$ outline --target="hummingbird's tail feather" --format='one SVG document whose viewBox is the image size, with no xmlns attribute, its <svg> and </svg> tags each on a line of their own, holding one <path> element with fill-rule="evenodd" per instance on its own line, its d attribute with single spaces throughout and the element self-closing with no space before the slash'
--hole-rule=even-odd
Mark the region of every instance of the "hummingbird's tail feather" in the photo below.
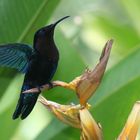
<svg viewBox="0 0 140 140">
<path fill-rule="evenodd" d="M 24 119 L 30 114 L 34 107 L 38 98 L 40 92 L 36 93 L 21 93 L 19 98 L 18 103 L 16 107 L 14 114 L 13 112 L 13 117 L 11 118 L 16 119 L 21 115 L 21 119 Z"/>
</svg>

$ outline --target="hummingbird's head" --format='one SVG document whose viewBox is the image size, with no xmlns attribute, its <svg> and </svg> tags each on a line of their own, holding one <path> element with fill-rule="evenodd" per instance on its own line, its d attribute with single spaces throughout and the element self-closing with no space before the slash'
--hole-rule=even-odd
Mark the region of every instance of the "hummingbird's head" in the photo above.
<svg viewBox="0 0 140 140">
<path fill-rule="evenodd" d="M 57 24 L 61 22 L 63 20 L 69 17 L 70 16 L 66 16 L 62 18 L 54 23 L 47 26 L 43 27 L 36 31 L 34 38 L 34 44 L 35 46 L 37 42 L 37 45 L 39 43 L 41 45 L 46 43 L 50 43 L 48 42 L 52 41 L 54 33 L 54 30 Z"/>
</svg>

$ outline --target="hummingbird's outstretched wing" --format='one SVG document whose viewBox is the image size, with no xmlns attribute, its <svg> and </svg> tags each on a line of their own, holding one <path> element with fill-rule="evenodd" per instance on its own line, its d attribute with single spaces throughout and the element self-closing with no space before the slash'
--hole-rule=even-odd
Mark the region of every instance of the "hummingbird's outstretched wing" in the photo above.
<svg viewBox="0 0 140 140">
<path fill-rule="evenodd" d="M 27 72 L 26 71 L 26 70 L 28 63 L 29 60 L 31 55 L 32 55 L 33 50 L 29 45 L 18 43 L 14 43 L 16 44 L 12 44 L 0 45 L 0 65 L 3 66 L 7 67 L 14 68 L 23 73 Z"/>
</svg>

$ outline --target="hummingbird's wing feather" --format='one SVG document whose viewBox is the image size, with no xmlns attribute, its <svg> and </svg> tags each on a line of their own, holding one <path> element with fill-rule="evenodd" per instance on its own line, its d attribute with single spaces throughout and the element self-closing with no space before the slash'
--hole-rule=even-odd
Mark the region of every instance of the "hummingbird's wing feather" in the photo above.
<svg viewBox="0 0 140 140">
<path fill-rule="evenodd" d="M 12 44 L 0 45 L 0 65 L 3 66 L 7 67 L 14 68 L 23 73 L 27 72 L 26 71 L 26 70 L 28 63 L 29 60 L 31 55 L 32 55 L 33 50 L 30 46 L 25 44 L 15 43 L 16 44 Z"/>
</svg>

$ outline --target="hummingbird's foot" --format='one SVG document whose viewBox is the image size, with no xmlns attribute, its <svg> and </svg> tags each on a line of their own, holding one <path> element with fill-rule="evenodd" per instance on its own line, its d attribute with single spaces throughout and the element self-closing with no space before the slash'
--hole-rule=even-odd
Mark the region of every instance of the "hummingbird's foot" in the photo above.
<svg viewBox="0 0 140 140">
<path fill-rule="evenodd" d="M 42 86 L 38 86 L 37 88 L 39 93 L 40 92 L 41 92 L 43 87 Z"/>
<path fill-rule="evenodd" d="M 50 82 L 48 83 L 49 89 L 51 89 L 55 86 Z"/>
</svg>

